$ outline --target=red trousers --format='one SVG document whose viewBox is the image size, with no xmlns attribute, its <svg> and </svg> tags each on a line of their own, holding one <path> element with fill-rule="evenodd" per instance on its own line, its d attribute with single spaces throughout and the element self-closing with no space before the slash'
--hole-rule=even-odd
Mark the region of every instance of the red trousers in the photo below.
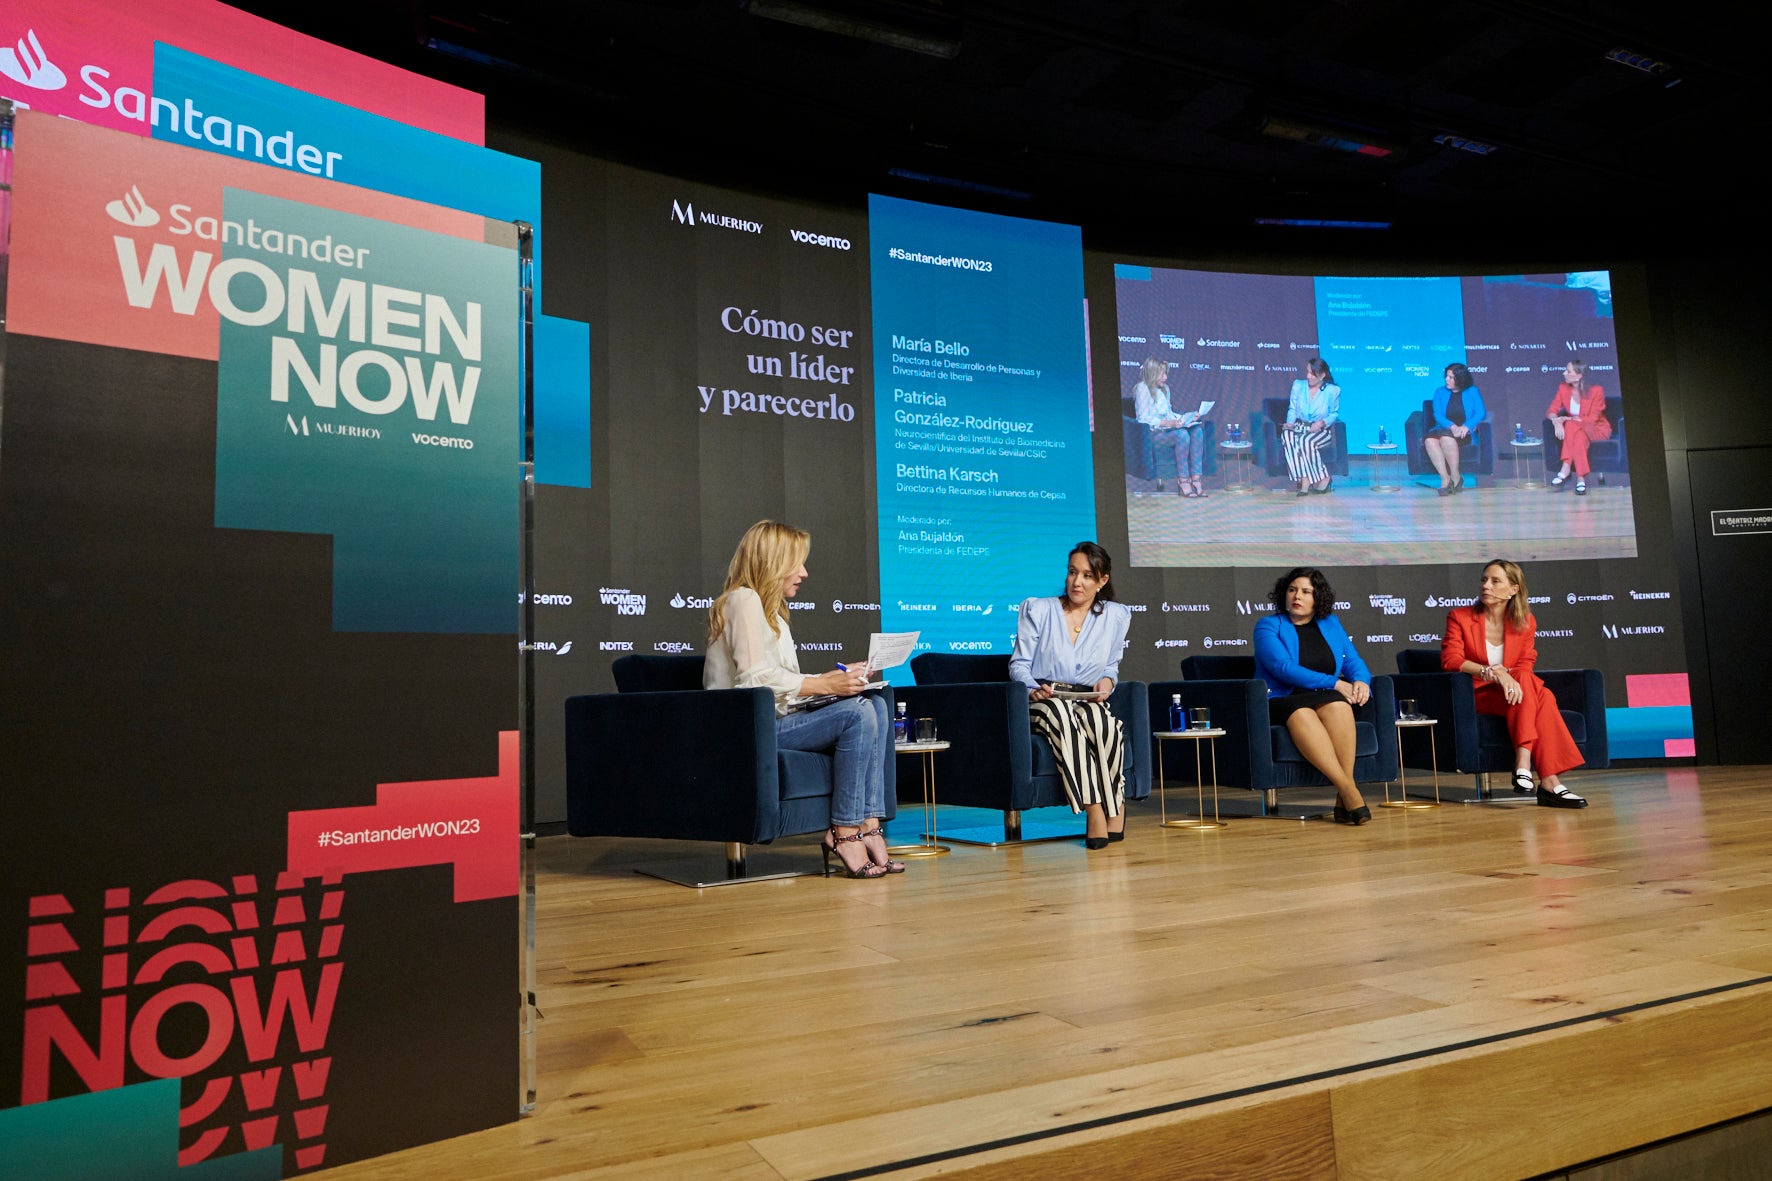
<svg viewBox="0 0 1772 1181">
<path fill-rule="evenodd" d="M 1528 674 L 1520 683 L 1524 695 L 1519 705 L 1509 705 L 1500 684 L 1478 682 L 1475 689 L 1476 710 L 1481 714 L 1504 716 L 1513 745 L 1531 749 L 1533 763 L 1540 777 L 1555 775 L 1582 765 L 1584 761 L 1558 710 L 1554 695 L 1536 674 Z"/>
<path fill-rule="evenodd" d="M 1561 461 L 1571 465 L 1575 474 L 1584 477 L 1590 473 L 1589 449 L 1591 441 L 1608 439 L 1612 436 L 1608 420 L 1600 419 L 1591 424 L 1580 419 L 1571 419 L 1563 423 L 1564 436 L 1561 442 Z"/>
</svg>

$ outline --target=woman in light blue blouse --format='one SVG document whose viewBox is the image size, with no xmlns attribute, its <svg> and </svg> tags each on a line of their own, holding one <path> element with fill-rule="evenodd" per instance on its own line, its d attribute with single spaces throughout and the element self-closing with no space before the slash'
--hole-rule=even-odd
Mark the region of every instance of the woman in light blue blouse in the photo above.
<svg viewBox="0 0 1772 1181">
<path fill-rule="evenodd" d="M 1305 362 L 1305 376 L 1292 382 L 1286 423 L 1280 429 L 1282 446 L 1291 479 L 1298 484 L 1298 495 L 1329 492 L 1333 482 L 1320 453 L 1334 443 L 1333 425 L 1339 420 L 1339 402 L 1341 391 L 1326 363 L 1316 356 Z"/>
<path fill-rule="evenodd" d="M 1086 847 L 1095 851 L 1124 836 L 1124 736 L 1121 724 L 1105 703 L 1115 687 L 1131 611 L 1113 600 L 1110 555 L 1098 544 L 1083 540 L 1072 549 L 1062 595 L 1027 599 L 1021 605 L 1016 639 L 1009 666 L 1011 678 L 1029 687 L 1031 726 L 1052 746 L 1073 811 L 1087 815 Z"/>
</svg>

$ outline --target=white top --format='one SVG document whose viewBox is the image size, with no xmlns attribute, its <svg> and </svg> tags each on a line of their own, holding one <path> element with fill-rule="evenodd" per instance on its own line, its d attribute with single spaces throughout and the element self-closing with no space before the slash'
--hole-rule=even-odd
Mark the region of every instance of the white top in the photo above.
<svg viewBox="0 0 1772 1181">
<path fill-rule="evenodd" d="M 1503 644 L 1486 643 L 1488 662 L 1490 666 L 1502 665 L 1504 651 Z"/>
<path fill-rule="evenodd" d="M 1579 417 L 1581 404 L 1580 397 L 1580 393 L 1572 386 L 1568 402 L 1568 415 L 1574 417 Z"/>
<path fill-rule="evenodd" d="M 785 716 L 790 698 L 800 695 L 804 677 L 799 668 L 794 642 L 786 618 L 778 619 L 779 636 L 772 634 L 765 619 L 761 599 L 753 590 L 741 587 L 727 594 L 724 604 L 724 632 L 710 644 L 704 664 L 704 688 L 719 689 L 765 687 L 774 693 L 777 716 Z"/>
<path fill-rule="evenodd" d="M 1009 665 L 1010 678 L 1034 689 L 1039 679 L 1093 685 L 1105 676 L 1116 683 L 1131 613 L 1123 603 L 1104 602 L 1101 615 L 1089 610 L 1074 644 L 1064 623 L 1062 600 L 1056 596 L 1029 598 L 1021 604 L 1017 633 Z"/>
<path fill-rule="evenodd" d="M 1178 417 L 1187 418 L 1188 416 L 1176 414 L 1172 407 L 1167 386 L 1159 386 L 1155 392 L 1151 391 L 1145 382 L 1141 381 L 1135 386 L 1135 416 L 1138 422 L 1154 428 L 1159 427 L 1167 420 Z"/>
</svg>

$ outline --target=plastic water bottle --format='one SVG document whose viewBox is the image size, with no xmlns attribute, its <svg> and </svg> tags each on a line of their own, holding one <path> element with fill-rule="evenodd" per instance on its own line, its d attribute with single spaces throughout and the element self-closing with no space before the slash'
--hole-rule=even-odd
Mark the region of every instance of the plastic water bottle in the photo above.
<svg viewBox="0 0 1772 1181">
<path fill-rule="evenodd" d="M 1382 424 L 1378 429 L 1378 445 L 1383 446 L 1388 445 L 1389 441 L 1386 429 Z"/>
<path fill-rule="evenodd" d="M 907 704 L 903 702 L 896 702 L 896 716 L 894 722 L 894 738 L 895 744 L 904 744 L 910 740 L 910 724 L 907 713 Z"/>
<path fill-rule="evenodd" d="M 1515 424 L 1514 441 L 1517 443 L 1523 443 L 1525 438 L 1523 430 L 1523 426 L 1520 422 Z"/>
<path fill-rule="evenodd" d="M 1229 437 L 1232 442 L 1241 442 L 1241 426 L 1237 423 L 1232 423 L 1229 428 Z"/>
<path fill-rule="evenodd" d="M 1179 731 L 1186 729 L 1186 718 L 1179 694 L 1173 694 L 1170 707 L 1170 730 Z"/>
</svg>

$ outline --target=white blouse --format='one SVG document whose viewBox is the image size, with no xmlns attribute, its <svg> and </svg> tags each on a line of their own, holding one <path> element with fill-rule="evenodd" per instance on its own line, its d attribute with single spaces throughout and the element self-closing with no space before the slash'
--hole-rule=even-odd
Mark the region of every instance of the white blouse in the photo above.
<svg viewBox="0 0 1772 1181">
<path fill-rule="evenodd" d="M 1503 663 L 1504 646 L 1500 644 L 1486 643 L 1488 662 L 1489 666 L 1499 666 Z"/>
<path fill-rule="evenodd" d="M 789 701 L 800 694 L 804 677 L 798 666 L 796 648 L 786 618 L 778 618 L 779 636 L 770 632 L 760 597 L 752 589 L 739 587 L 725 596 L 723 633 L 710 644 L 704 664 L 704 688 L 719 689 L 764 687 L 773 691 L 777 716 L 786 715 Z"/>
</svg>

